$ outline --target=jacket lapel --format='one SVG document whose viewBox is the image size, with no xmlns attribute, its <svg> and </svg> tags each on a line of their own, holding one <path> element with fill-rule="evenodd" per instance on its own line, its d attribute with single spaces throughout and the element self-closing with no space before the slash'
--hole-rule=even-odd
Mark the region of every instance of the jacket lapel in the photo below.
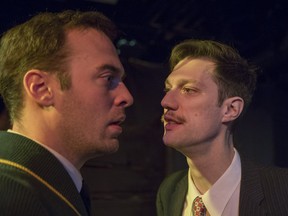
<svg viewBox="0 0 288 216">
<path fill-rule="evenodd" d="M 171 208 L 169 212 L 171 216 L 181 216 L 182 214 L 184 204 L 188 187 L 188 177 L 186 174 L 179 182 L 176 186 L 175 189 L 174 193 L 171 196 L 171 204 L 170 208 Z"/>
</svg>

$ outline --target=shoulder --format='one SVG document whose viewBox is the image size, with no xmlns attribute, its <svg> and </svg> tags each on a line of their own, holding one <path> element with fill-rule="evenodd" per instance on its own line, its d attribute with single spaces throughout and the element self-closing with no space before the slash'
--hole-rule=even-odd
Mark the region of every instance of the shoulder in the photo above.
<svg viewBox="0 0 288 216">
<path fill-rule="evenodd" d="M 33 190 L 33 186 L 30 181 L 29 177 L 27 178 L 23 178 L 23 173 L 16 171 L 12 169 L 4 169 L 0 167 L 1 172 L 0 177 L 0 196 L 1 198 L 0 203 L 1 215 L 45 215 L 46 213 L 43 208 L 42 204 L 39 200 L 39 196 L 37 195 L 37 191 Z"/>
<path fill-rule="evenodd" d="M 0 163 L 0 205 L 1 215 L 5 216 L 12 215 L 18 216 L 39 215 L 43 216 L 48 215 L 73 215 L 74 210 L 67 203 L 62 201 L 57 194 L 52 191 L 52 190 L 37 179 L 23 171 L 18 169 L 14 167 L 2 165 Z"/>
<path fill-rule="evenodd" d="M 254 173 L 260 176 L 258 177 L 264 178 L 271 179 L 269 178 L 276 179 L 283 179 L 287 180 L 288 178 L 288 169 L 286 168 L 285 168 L 274 166 L 261 165 L 261 164 L 254 162 L 251 161 L 247 159 L 241 159 L 242 172 L 247 175 L 248 174 L 253 175 L 253 173 Z"/>
<path fill-rule="evenodd" d="M 260 176 L 263 182 L 264 181 L 265 181 L 268 187 L 272 185 L 274 185 L 285 189 L 288 190 L 288 183 L 287 185 L 288 179 L 288 169 L 286 168 L 277 167 L 271 166 L 265 166 L 260 169 Z"/>
<path fill-rule="evenodd" d="M 284 190 L 288 195 L 288 183 L 287 185 L 288 179 L 288 169 L 275 166 L 266 166 L 244 159 L 245 160 L 241 160 L 242 170 L 242 179 L 248 180 L 249 178 L 249 182 L 252 182 L 252 178 L 254 183 L 258 181 L 259 182 L 260 182 L 263 189 L 265 191 L 269 193 L 273 193 L 278 192 L 282 193 Z"/>
</svg>

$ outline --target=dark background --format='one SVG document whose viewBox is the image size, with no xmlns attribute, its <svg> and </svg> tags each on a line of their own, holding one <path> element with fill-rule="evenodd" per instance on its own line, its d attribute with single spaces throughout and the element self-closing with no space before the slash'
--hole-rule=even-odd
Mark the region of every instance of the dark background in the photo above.
<svg viewBox="0 0 288 216">
<path fill-rule="evenodd" d="M 167 62 L 172 46 L 184 39 L 191 38 L 214 39 L 228 44 L 238 49 L 243 56 L 260 67 L 262 71 L 254 98 L 249 110 L 241 123 L 235 136 L 235 141 L 239 151 L 259 162 L 266 164 L 288 167 L 288 138 L 286 134 L 288 130 L 288 33 L 288 9 L 286 1 L 241 0 L 229 1 L 207 0 L 179 0 L 175 1 L 153 0 L 106 0 L 100 1 L 68 0 L 24 0 L 12 1 L 0 2 L 0 31 L 4 32 L 9 28 L 24 21 L 41 11 L 59 11 L 64 9 L 99 10 L 112 19 L 125 34 L 116 44 L 120 52 L 120 56 L 125 67 L 128 75 L 125 81 L 134 96 L 134 106 L 128 109 L 128 116 L 125 126 L 125 132 L 120 138 L 120 150 L 115 154 L 106 156 L 89 161 L 82 170 L 84 177 L 91 188 L 94 207 L 101 216 L 119 215 L 128 216 L 155 215 L 155 197 L 158 186 L 164 177 L 174 171 L 186 167 L 185 158 L 174 150 L 164 147 L 162 140 L 162 126 L 160 120 L 162 112 L 160 101 L 163 95 L 163 83 L 168 73 Z M 0 104 L 2 113 L 3 105 Z"/>
</svg>

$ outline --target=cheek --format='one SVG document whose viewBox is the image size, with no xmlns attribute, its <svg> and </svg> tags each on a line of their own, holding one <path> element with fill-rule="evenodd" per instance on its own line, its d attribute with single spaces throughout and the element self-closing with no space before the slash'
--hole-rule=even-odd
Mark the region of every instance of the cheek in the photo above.
<svg viewBox="0 0 288 216">
<path fill-rule="evenodd" d="M 221 120 L 221 111 L 218 107 L 196 106 L 192 107 L 194 108 L 190 107 L 190 109 L 186 109 L 185 111 L 188 115 L 190 119 L 190 121 L 203 121 L 204 123 L 207 122 L 207 123 L 210 121 L 216 121 L 215 123 Z"/>
<path fill-rule="evenodd" d="M 207 110 L 207 107 L 202 104 L 192 103 L 194 104 L 190 104 L 192 105 L 186 107 L 184 111 L 184 113 L 185 113 L 189 116 L 193 118 L 201 118 L 207 116 L 207 114 L 209 110 L 209 107 Z"/>
</svg>

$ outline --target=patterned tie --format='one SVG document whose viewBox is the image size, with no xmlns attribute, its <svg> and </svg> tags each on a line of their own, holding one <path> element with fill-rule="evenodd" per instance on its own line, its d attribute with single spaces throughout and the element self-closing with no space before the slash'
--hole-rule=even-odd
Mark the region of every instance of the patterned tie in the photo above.
<svg viewBox="0 0 288 216">
<path fill-rule="evenodd" d="M 205 216 L 206 214 L 206 208 L 203 202 L 201 197 L 198 196 L 194 199 L 192 207 L 193 216 Z"/>
</svg>

